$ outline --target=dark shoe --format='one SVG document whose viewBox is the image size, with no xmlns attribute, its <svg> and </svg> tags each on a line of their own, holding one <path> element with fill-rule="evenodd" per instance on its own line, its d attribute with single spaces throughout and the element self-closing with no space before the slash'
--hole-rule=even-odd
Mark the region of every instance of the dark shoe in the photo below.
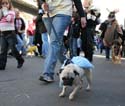
<svg viewBox="0 0 125 106">
<path fill-rule="evenodd" d="M 46 57 L 47 56 L 41 55 L 41 58 L 45 59 Z"/>
<path fill-rule="evenodd" d="M 109 61 L 110 59 L 111 58 L 106 58 L 106 61 Z"/>
<path fill-rule="evenodd" d="M 0 68 L 1 71 L 5 70 L 4 66 L 3 68 Z"/>
<path fill-rule="evenodd" d="M 45 75 L 41 76 L 39 78 L 40 81 L 44 81 L 45 82 L 50 83 L 54 82 L 54 79 L 52 77 Z"/>
<path fill-rule="evenodd" d="M 22 60 L 18 61 L 18 63 L 17 68 L 21 68 L 23 66 L 24 60 L 23 58 Z"/>
<path fill-rule="evenodd" d="M 13 56 L 12 52 L 9 52 L 8 54 L 9 56 Z"/>
</svg>

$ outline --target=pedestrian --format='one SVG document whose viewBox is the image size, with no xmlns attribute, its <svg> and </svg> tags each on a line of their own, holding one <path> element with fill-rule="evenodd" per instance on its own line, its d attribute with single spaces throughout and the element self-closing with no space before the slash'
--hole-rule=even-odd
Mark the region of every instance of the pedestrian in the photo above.
<svg viewBox="0 0 125 106">
<path fill-rule="evenodd" d="M 28 21 L 28 26 L 26 32 L 27 32 L 27 36 L 29 40 L 29 41 L 27 45 L 29 46 L 33 46 L 33 42 L 35 33 L 36 25 L 36 17 L 33 17 L 33 19 Z"/>
<path fill-rule="evenodd" d="M 42 54 L 42 45 L 41 32 L 42 28 L 40 27 L 41 25 L 41 20 L 39 14 L 38 14 L 36 18 L 36 24 L 35 35 L 33 40 L 33 44 L 37 46 L 40 57 Z"/>
<path fill-rule="evenodd" d="M 17 46 L 16 44 L 17 49 L 19 52 L 19 53 L 23 55 L 26 54 L 26 50 L 24 42 L 25 34 L 25 24 L 24 19 L 20 16 L 20 12 L 17 8 L 15 11 L 16 15 L 14 22 L 15 24 L 15 28 L 17 39 Z"/>
<path fill-rule="evenodd" d="M 62 64 L 65 58 L 62 57 L 65 57 L 61 54 L 63 54 L 61 51 L 62 47 L 63 37 L 64 32 L 68 26 L 71 20 L 72 11 L 73 3 L 74 2 L 75 5 L 81 18 L 81 23 L 82 27 L 85 27 L 86 23 L 86 20 L 84 12 L 81 1 L 79 0 L 72 0 L 46 0 L 46 3 L 45 0 L 42 0 L 42 7 L 46 14 L 46 12 L 48 12 L 50 16 L 50 18 L 46 17 L 43 18 L 45 25 L 50 36 L 50 42 L 49 51 L 44 63 L 44 67 L 43 72 L 39 79 L 41 81 L 43 81 L 49 83 L 54 81 L 54 71 L 57 61 L 58 58 Z M 55 29 L 55 31 L 54 31 L 52 27 L 52 24 L 53 25 Z M 51 26 L 49 21 L 53 21 Z M 55 32 L 56 32 L 56 34 L 54 33 Z"/>
<path fill-rule="evenodd" d="M 85 8 L 86 16 L 87 23 L 86 27 L 82 30 L 81 40 L 82 38 L 82 50 L 84 53 L 86 58 L 91 62 L 93 61 L 94 46 L 94 35 L 96 27 L 100 22 L 100 15 L 101 15 L 98 9 L 93 7 L 92 6 L 92 0 L 88 0 L 88 3 L 84 2 L 86 3 L 83 3 L 83 4 Z"/>
<path fill-rule="evenodd" d="M 42 18 L 43 14 L 42 11 L 41 6 L 38 2 L 38 14 L 36 18 L 36 27 L 34 39 L 34 44 L 37 45 L 40 55 L 42 58 L 46 58 L 46 57 L 48 53 L 49 43 L 48 38 L 49 38 L 46 27 L 45 26 Z"/>
<path fill-rule="evenodd" d="M 49 39 L 47 38 L 49 38 L 46 27 L 45 27 L 42 17 L 40 9 L 39 12 L 38 18 L 40 26 L 39 26 L 41 34 L 42 44 L 42 55 L 40 55 L 44 58 L 46 58 L 48 54 L 49 44 Z"/>
<path fill-rule="evenodd" d="M 70 51 L 70 55 L 71 59 L 72 57 L 77 56 L 77 40 L 80 36 L 81 32 L 80 33 L 81 27 L 80 19 L 77 13 L 75 12 L 73 12 L 73 16 L 72 16 L 70 25 L 69 26 L 68 36 L 69 38 Z"/>
<path fill-rule="evenodd" d="M 0 70 L 5 70 L 7 61 L 7 55 L 8 49 L 11 49 L 13 55 L 16 59 L 18 64 L 17 67 L 17 68 L 21 68 L 23 66 L 24 60 L 20 54 L 19 53 L 16 47 L 17 40 L 15 30 L 14 22 L 15 16 L 15 12 L 12 7 L 12 4 L 10 0 L 0 0 L 0 11 L 2 12 L 2 16 L 0 18 L 0 40 L 1 38 L 0 45 Z"/>
<path fill-rule="evenodd" d="M 110 53 L 111 47 L 113 43 L 113 41 L 117 38 L 117 34 L 119 38 L 120 37 L 121 38 L 123 34 L 122 30 L 117 20 L 115 14 L 119 11 L 115 10 L 113 11 L 111 11 L 108 16 L 108 19 L 102 24 L 106 26 L 105 27 L 102 31 L 106 31 L 104 33 L 103 41 L 105 48 L 105 52 L 106 60 L 110 60 Z M 121 40 L 120 42 L 122 42 Z"/>
</svg>

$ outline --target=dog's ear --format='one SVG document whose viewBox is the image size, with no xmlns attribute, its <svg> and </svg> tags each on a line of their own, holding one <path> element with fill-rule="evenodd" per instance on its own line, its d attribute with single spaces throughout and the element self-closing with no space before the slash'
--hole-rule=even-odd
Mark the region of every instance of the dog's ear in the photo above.
<svg viewBox="0 0 125 106">
<path fill-rule="evenodd" d="M 75 76 L 78 75 L 79 77 L 79 73 L 75 70 L 74 71 Z"/>
</svg>

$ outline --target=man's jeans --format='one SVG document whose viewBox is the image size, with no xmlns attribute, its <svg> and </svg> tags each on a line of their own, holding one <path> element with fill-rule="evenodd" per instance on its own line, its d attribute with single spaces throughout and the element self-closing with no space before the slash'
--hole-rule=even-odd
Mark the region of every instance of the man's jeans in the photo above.
<svg viewBox="0 0 125 106">
<path fill-rule="evenodd" d="M 48 35 L 46 31 L 44 34 L 43 32 L 41 36 L 42 38 L 42 43 L 43 41 L 42 46 L 42 56 L 47 57 L 48 53 L 49 46 Z"/>
<path fill-rule="evenodd" d="M 55 32 L 54 34 L 53 30 L 49 22 L 49 19 L 48 18 L 44 18 L 43 20 L 47 29 L 48 32 L 50 36 L 50 42 L 49 51 L 46 59 L 45 60 L 43 74 L 46 74 L 53 77 L 54 73 L 55 65 L 56 67 L 57 60 L 58 58 L 61 62 L 65 61 L 63 59 L 65 58 L 62 58 L 63 56 L 61 52 L 61 47 L 62 45 L 64 32 L 65 30 L 68 26 L 70 22 L 71 16 L 60 14 L 59 14 L 53 17 L 51 17 L 52 23 L 56 31 L 57 35 L 56 37 Z"/>
</svg>

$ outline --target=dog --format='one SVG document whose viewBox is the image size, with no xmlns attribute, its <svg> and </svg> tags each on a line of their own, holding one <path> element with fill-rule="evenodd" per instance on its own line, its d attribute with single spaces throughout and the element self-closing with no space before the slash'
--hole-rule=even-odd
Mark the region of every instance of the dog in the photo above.
<svg viewBox="0 0 125 106">
<path fill-rule="evenodd" d="M 31 56 L 32 57 L 39 54 L 38 49 L 38 47 L 34 45 L 30 46 L 27 48 L 27 56 Z"/>
<path fill-rule="evenodd" d="M 59 95 L 60 97 L 64 97 L 66 92 L 66 88 L 69 86 L 74 87 L 73 91 L 71 92 L 69 96 L 69 100 L 73 100 L 75 96 L 75 95 L 80 88 L 81 90 L 83 83 L 83 79 L 85 75 L 86 78 L 88 83 L 87 86 L 86 90 L 89 91 L 91 90 L 92 72 L 92 70 L 88 68 L 84 69 L 86 68 L 82 68 L 75 64 L 71 63 L 70 63 L 65 66 L 64 67 L 64 68 L 60 70 L 59 75 L 60 82 L 59 82 L 62 87 L 62 90 L 60 94 Z"/>
<path fill-rule="evenodd" d="M 120 43 L 118 39 L 117 39 L 113 41 L 113 44 L 111 48 L 112 52 L 112 62 L 115 64 L 121 64 L 121 58 L 122 48 L 121 41 Z"/>
</svg>

